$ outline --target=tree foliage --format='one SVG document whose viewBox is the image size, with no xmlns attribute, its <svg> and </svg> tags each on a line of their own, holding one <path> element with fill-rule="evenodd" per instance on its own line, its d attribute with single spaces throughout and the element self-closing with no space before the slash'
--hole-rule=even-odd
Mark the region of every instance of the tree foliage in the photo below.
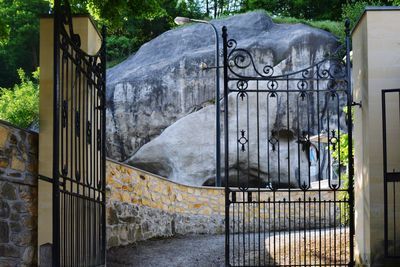
<svg viewBox="0 0 400 267">
<path fill-rule="evenodd" d="M 350 27 L 353 28 L 359 19 L 363 12 L 367 6 L 379 6 L 388 5 L 393 1 L 377 0 L 362 0 L 360 1 L 352 1 L 343 5 L 342 10 L 342 19 L 344 19 L 348 18 L 350 21 Z M 395 2 L 394 0 L 393 3 Z"/>
<path fill-rule="evenodd" d="M 50 9 L 49 2 L 42 0 L 0 0 L 0 86 L 5 87 L 10 87 L 18 81 L 17 69 L 21 68 L 27 73 L 33 72 L 37 67 L 39 63 L 39 15 L 48 13 Z"/>
<path fill-rule="evenodd" d="M 340 18 L 342 5 L 346 3 L 346 0 L 321 0 L 317 1 L 309 0 L 245 0 L 244 2 L 243 9 L 245 10 L 264 9 L 270 12 L 274 15 L 285 16 L 308 19 L 321 20 L 337 20 Z"/>
<path fill-rule="evenodd" d="M 22 69 L 18 69 L 18 75 L 21 82 L 8 89 L 4 88 L 0 88 L 0 119 L 7 121 L 15 125 L 25 128 L 29 126 L 33 122 L 38 120 L 39 112 L 39 88 L 38 84 L 39 74 L 39 68 L 32 75 L 32 79 L 29 78 Z"/>
</svg>

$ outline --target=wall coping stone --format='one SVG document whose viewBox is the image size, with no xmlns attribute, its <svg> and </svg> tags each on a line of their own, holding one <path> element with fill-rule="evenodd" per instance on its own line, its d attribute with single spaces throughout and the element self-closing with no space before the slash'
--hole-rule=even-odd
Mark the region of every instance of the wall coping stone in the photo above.
<svg viewBox="0 0 400 267">
<path fill-rule="evenodd" d="M 188 185 L 180 183 L 170 180 L 168 178 L 143 170 L 126 164 L 112 159 L 111 158 L 107 158 L 106 160 L 113 163 L 118 164 L 124 167 L 129 168 L 133 170 L 141 172 L 145 174 L 174 184 L 187 187 L 189 188 L 202 189 L 224 190 L 225 190 L 225 187 L 224 187 L 203 186 Z"/>
<path fill-rule="evenodd" d="M 33 135 L 37 135 L 38 137 L 39 133 L 36 132 L 29 129 L 23 128 L 19 126 L 13 124 L 7 121 L 0 119 L 0 125 L 4 125 L 8 127 L 10 127 L 15 129 L 20 130 Z"/>
</svg>

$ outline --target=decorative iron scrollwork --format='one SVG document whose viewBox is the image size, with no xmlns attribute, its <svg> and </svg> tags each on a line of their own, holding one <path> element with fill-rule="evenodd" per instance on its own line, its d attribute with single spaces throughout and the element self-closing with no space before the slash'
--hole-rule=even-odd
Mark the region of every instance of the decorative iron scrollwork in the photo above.
<svg viewBox="0 0 400 267">
<path fill-rule="evenodd" d="M 92 125 L 90 121 L 87 121 L 87 144 L 91 145 L 92 141 Z"/>
<path fill-rule="evenodd" d="M 293 72 L 274 75 L 275 71 L 275 67 L 271 64 L 263 65 L 260 69 L 255 61 L 252 53 L 248 50 L 242 48 L 238 48 L 236 40 L 231 39 L 227 41 L 227 47 L 229 48 L 228 59 L 228 68 L 231 78 L 247 79 L 258 78 L 268 80 L 273 80 L 291 78 L 301 80 L 308 79 L 331 80 L 346 80 L 346 64 L 342 58 L 341 51 L 343 51 L 343 46 L 339 47 L 336 51 L 328 54 L 322 59 L 316 63 L 306 68 L 293 71 Z"/>
<path fill-rule="evenodd" d="M 79 35 L 74 33 L 72 17 L 71 7 L 68 1 L 64 1 L 61 3 L 60 14 L 61 21 L 64 27 L 60 28 L 68 27 L 69 35 L 70 39 L 74 45 L 75 47 L 80 48 L 81 44 L 81 40 Z"/>
<path fill-rule="evenodd" d="M 79 139 L 80 135 L 80 113 L 81 112 L 77 111 L 75 113 L 75 134 Z"/>
<path fill-rule="evenodd" d="M 238 140 L 238 142 L 241 146 L 241 151 L 245 151 L 245 146 L 248 142 L 248 140 L 245 136 L 246 131 L 244 130 L 239 131 L 241 132 L 241 136 Z"/>
<path fill-rule="evenodd" d="M 280 139 L 276 138 L 276 131 L 272 131 L 271 133 L 271 137 L 268 140 L 268 141 L 272 146 L 272 151 L 276 151 L 276 146 L 279 142 L 279 140 Z"/>
<path fill-rule="evenodd" d="M 310 150 L 311 145 L 311 141 L 309 140 L 307 132 L 303 131 L 301 136 L 299 136 L 297 142 L 302 145 L 302 151 L 306 151 L 307 153 L 308 154 Z"/>
<path fill-rule="evenodd" d="M 241 98 L 242 102 L 246 96 L 246 92 L 245 92 L 248 87 L 248 82 L 245 80 L 239 80 L 237 83 L 237 87 L 239 91 L 239 97 Z"/>
<path fill-rule="evenodd" d="M 333 130 L 331 131 L 331 135 L 329 139 L 329 144 L 332 145 L 332 150 L 335 151 L 336 151 L 336 147 L 338 143 L 338 137 L 336 137 L 336 132 L 337 131 Z"/>
<path fill-rule="evenodd" d="M 63 100 L 62 107 L 62 128 L 65 128 L 67 124 L 68 118 L 68 104 L 67 100 Z"/>
</svg>

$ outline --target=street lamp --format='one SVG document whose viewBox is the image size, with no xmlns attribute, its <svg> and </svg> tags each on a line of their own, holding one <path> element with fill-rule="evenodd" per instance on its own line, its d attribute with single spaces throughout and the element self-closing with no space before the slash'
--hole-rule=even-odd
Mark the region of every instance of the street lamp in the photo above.
<svg viewBox="0 0 400 267">
<path fill-rule="evenodd" d="M 219 39 L 218 32 L 216 28 L 213 24 L 208 21 L 188 18 L 186 17 L 176 17 L 174 21 L 177 25 L 182 25 L 190 23 L 201 23 L 205 24 L 210 25 L 213 30 L 215 34 L 215 78 L 216 90 L 215 95 L 216 117 L 216 177 L 215 182 L 216 186 L 221 186 L 221 180 L 220 157 L 220 75 L 219 70 L 220 66 L 219 61 Z M 207 69 L 208 67 L 204 63 L 202 69 Z"/>
</svg>

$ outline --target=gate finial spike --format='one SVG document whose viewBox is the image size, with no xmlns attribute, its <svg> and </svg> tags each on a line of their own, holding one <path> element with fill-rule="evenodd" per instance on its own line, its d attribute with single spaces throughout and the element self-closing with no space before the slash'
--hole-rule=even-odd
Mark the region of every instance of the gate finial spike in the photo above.
<svg viewBox="0 0 400 267">
<path fill-rule="evenodd" d="M 348 18 L 346 18 L 345 23 L 345 30 L 346 36 L 349 36 L 350 34 L 350 19 Z"/>
<path fill-rule="evenodd" d="M 222 35 L 223 37 L 227 37 L 227 28 L 228 27 L 224 26 L 222 28 Z"/>
</svg>

